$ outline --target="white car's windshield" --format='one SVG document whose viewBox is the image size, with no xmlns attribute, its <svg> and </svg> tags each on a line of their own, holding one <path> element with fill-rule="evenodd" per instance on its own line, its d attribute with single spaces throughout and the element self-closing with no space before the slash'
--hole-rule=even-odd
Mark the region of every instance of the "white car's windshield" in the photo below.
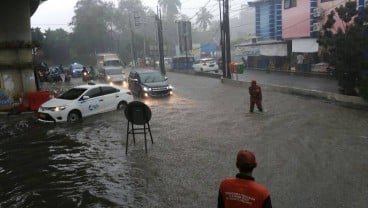
<svg viewBox="0 0 368 208">
<path fill-rule="evenodd" d="M 64 93 L 57 98 L 61 99 L 72 100 L 76 99 L 88 89 L 82 88 L 73 88 L 69 90 Z"/>
<path fill-rule="evenodd" d="M 141 82 L 144 83 L 158 82 L 162 82 L 166 80 L 165 79 L 160 72 L 152 72 L 148 73 L 144 73 L 140 74 Z"/>
</svg>

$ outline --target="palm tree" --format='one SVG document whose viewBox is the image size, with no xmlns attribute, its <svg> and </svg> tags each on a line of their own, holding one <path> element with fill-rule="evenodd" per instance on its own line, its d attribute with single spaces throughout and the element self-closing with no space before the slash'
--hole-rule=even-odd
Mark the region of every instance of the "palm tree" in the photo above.
<svg viewBox="0 0 368 208">
<path fill-rule="evenodd" d="M 199 27 L 202 28 L 203 31 L 206 31 L 209 25 L 210 24 L 213 17 L 214 16 L 210 13 L 209 12 L 205 7 L 202 7 L 198 13 L 197 19 L 196 20 L 196 24 L 199 24 Z"/>
<path fill-rule="evenodd" d="M 181 9 L 181 4 L 180 0 L 158 0 L 158 3 L 163 10 L 164 14 L 169 18 L 174 16 L 178 14 L 180 9 Z"/>
</svg>

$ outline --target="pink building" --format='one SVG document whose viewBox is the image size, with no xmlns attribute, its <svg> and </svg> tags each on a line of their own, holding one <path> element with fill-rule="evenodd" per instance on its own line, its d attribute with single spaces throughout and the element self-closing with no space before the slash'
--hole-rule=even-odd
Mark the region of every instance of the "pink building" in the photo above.
<svg viewBox="0 0 368 208">
<path fill-rule="evenodd" d="M 321 72 L 321 67 L 316 63 L 325 62 L 329 60 L 322 60 L 319 56 L 319 46 L 317 42 L 318 35 L 331 11 L 349 1 L 350 0 L 253 0 L 248 2 L 249 6 L 255 7 L 256 15 L 256 37 L 254 42 L 250 43 L 240 44 L 235 47 L 238 55 L 248 58 L 248 65 L 253 68 L 266 69 L 274 65 L 276 70 L 288 70 L 305 72 L 316 71 Z M 358 11 L 362 11 L 364 5 L 368 5 L 368 0 L 356 0 Z M 335 28 L 342 27 L 342 22 L 336 14 L 335 19 L 336 19 Z"/>
<path fill-rule="evenodd" d="M 310 5 L 310 1 L 306 0 L 297 0 L 295 6 L 291 7 L 286 7 L 285 9 L 285 2 L 284 0 L 284 4 L 282 16 L 282 35 L 283 39 L 304 38 L 309 38 L 310 36 L 310 26 L 311 14 L 310 10 L 311 6 Z"/>
<path fill-rule="evenodd" d="M 291 56 L 290 64 L 292 70 L 307 71 L 319 71 L 312 66 L 317 63 L 327 60 L 320 60 L 318 56 L 319 46 L 317 42 L 317 38 L 318 32 L 322 29 L 322 25 L 326 22 L 327 16 L 331 11 L 340 6 L 345 4 L 348 0 L 283 0 L 282 25 L 282 38 L 291 45 L 290 58 Z M 335 28 L 342 27 L 342 21 L 336 16 Z M 356 0 L 358 8 L 364 8 L 364 0 Z"/>
</svg>

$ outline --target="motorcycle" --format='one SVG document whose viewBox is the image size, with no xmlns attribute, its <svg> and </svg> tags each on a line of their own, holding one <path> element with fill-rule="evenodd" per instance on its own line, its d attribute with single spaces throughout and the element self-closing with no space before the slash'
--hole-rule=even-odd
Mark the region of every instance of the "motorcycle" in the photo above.
<svg viewBox="0 0 368 208">
<path fill-rule="evenodd" d="M 88 71 L 84 71 L 82 74 L 82 80 L 85 82 L 87 82 L 91 80 L 91 77 Z"/>
<path fill-rule="evenodd" d="M 68 72 L 66 72 L 65 75 L 65 82 L 70 82 L 72 77 L 70 73 Z"/>
<path fill-rule="evenodd" d="M 59 70 L 55 69 L 53 71 L 52 69 L 49 75 L 49 81 L 52 82 L 62 82 L 62 78 L 60 74 Z"/>
</svg>

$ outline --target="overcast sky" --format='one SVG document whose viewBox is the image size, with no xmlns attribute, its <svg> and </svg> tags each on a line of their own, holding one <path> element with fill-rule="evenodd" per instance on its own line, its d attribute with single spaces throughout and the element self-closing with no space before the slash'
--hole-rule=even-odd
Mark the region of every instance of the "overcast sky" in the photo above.
<svg viewBox="0 0 368 208">
<path fill-rule="evenodd" d="M 40 5 L 38 9 L 35 13 L 31 18 L 31 27 L 40 27 L 43 31 L 49 28 L 53 30 L 58 28 L 62 28 L 70 32 L 71 30 L 68 25 L 74 15 L 74 6 L 78 0 L 48 0 Z M 195 21 L 195 15 L 199 8 L 204 6 L 211 12 L 212 12 L 215 18 L 213 19 L 218 19 L 219 13 L 219 8 L 217 0 L 181 0 L 182 6 L 181 13 L 184 13 Z M 230 0 L 230 16 L 238 15 L 241 8 L 241 4 L 246 2 L 246 0 Z M 142 3 L 146 6 L 151 7 L 155 12 L 157 7 L 157 0 L 142 0 Z M 104 0 L 116 3 L 119 0 Z"/>
</svg>

